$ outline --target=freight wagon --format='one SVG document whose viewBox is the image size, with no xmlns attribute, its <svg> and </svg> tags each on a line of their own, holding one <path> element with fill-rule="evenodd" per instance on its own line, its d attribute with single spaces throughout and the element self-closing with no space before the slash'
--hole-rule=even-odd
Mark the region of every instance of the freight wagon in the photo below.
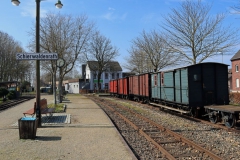
<svg viewBox="0 0 240 160">
<path fill-rule="evenodd" d="M 115 96 L 117 96 L 118 92 L 118 85 L 117 87 L 118 84 L 116 78 L 115 80 L 111 80 L 109 83 L 109 88 L 110 86 L 109 91 L 110 95 Z"/>
<path fill-rule="evenodd" d="M 229 105 L 228 75 L 228 65 L 219 63 L 210 62 L 206 63 L 202 63 L 179 68 L 167 71 L 141 74 L 128 77 L 125 81 L 129 85 L 124 85 L 123 80 L 118 79 L 120 85 L 111 85 L 115 81 L 110 81 L 110 86 L 114 90 L 121 91 L 116 94 L 122 95 L 127 86 L 128 92 L 124 94 L 128 99 L 145 102 L 163 108 L 183 113 L 189 114 L 196 117 L 199 116 L 208 116 L 211 122 L 215 123 L 219 121 L 223 121 L 227 127 L 233 127 L 239 119 L 240 107 L 236 107 Z"/>
<path fill-rule="evenodd" d="M 129 95 L 129 99 L 136 100 L 134 101 L 139 101 L 148 102 L 151 94 L 149 86 L 150 84 L 150 73 L 145 73 L 143 74 L 131 76 L 129 78 L 129 87 L 128 91 Z"/>
<path fill-rule="evenodd" d="M 152 101 L 170 106 L 181 111 L 185 113 L 190 113 L 196 116 L 204 111 L 204 106 L 211 105 L 225 105 L 229 104 L 228 81 L 228 66 L 224 64 L 216 63 L 201 63 L 199 64 L 193 65 L 168 71 L 156 73 L 151 73 L 151 80 L 152 82 L 151 87 L 153 96 L 152 97 Z"/>
</svg>

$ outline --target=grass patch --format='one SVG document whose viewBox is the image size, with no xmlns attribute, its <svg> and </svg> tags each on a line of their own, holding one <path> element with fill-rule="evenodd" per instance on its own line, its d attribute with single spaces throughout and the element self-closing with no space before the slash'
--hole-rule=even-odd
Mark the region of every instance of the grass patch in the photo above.
<svg viewBox="0 0 240 160">
<path fill-rule="evenodd" d="M 65 108 L 63 103 L 55 104 L 51 103 L 53 104 L 48 104 L 48 108 L 55 108 L 55 112 L 58 113 L 64 112 L 64 110 Z"/>
<path fill-rule="evenodd" d="M 22 92 L 23 97 L 25 95 L 36 95 L 36 92 Z"/>
</svg>

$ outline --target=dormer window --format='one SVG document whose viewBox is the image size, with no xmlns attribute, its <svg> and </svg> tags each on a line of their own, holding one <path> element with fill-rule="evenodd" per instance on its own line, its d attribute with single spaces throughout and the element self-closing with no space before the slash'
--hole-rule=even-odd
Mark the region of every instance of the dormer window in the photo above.
<svg viewBox="0 0 240 160">
<path fill-rule="evenodd" d="M 239 72 L 239 69 L 237 64 L 235 67 L 235 71 L 238 72 Z"/>
</svg>

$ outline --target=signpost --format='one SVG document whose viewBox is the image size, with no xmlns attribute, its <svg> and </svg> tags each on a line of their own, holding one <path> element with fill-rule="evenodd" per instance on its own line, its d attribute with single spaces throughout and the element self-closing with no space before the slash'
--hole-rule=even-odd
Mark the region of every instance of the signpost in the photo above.
<svg viewBox="0 0 240 160">
<path fill-rule="evenodd" d="M 36 105 L 37 103 L 36 112 L 36 116 L 38 119 L 38 125 L 40 128 L 41 124 L 41 119 L 40 102 L 40 72 L 39 65 L 40 67 L 39 61 L 42 60 L 57 60 L 58 58 L 58 54 L 56 53 L 17 53 L 16 56 L 16 60 L 36 60 L 37 64 L 36 62 L 36 80 L 37 84 L 36 89 Z"/>
</svg>

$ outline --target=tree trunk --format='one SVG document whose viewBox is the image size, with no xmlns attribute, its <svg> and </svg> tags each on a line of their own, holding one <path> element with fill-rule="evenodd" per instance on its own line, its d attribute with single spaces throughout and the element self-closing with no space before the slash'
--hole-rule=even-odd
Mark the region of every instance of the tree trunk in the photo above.
<svg viewBox="0 0 240 160">
<path fill-rule="evenodd" d="M 54 100 L 54 104 L 58 104 L 56 102 L 56 71 L 54 71 L 53 76 L 53 92 Z"/>
<path fill-rule="evenodd" d="M 62 80 L 63 82 L 61 74 L 62 70 L 61 66 L 59 69 L 59 82 L 58 86 L 59 90 L 59 96 L 58 94 L 59 98 L 59 103 L 62 103 L 62 97 L 61 99 L 62 93 Z"/>
</svg>

